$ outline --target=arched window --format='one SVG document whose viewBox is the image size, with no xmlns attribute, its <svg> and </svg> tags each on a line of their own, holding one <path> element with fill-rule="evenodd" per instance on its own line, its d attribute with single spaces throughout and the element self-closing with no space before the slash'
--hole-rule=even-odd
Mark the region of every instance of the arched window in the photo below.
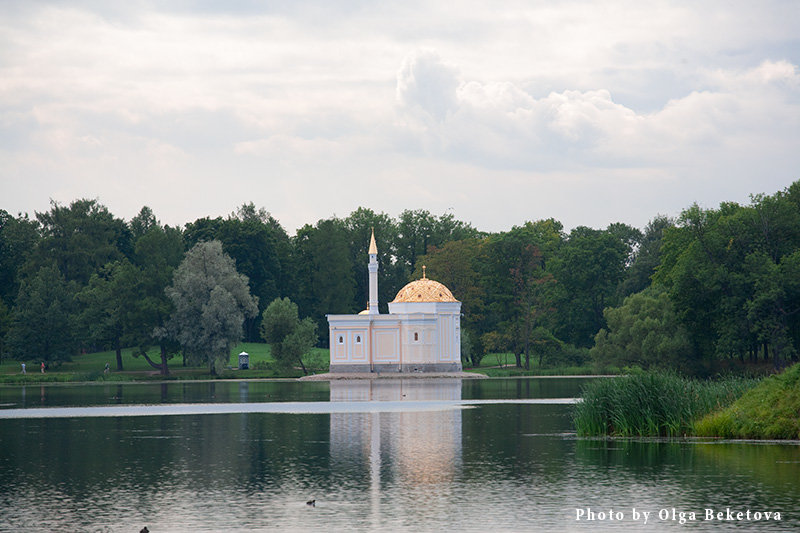
<svg viewBox="0 0 800 533">
<path fill-rule="evenodd" d="M 358 335 L 356 337 L 356 344 L 360 344 L 361 342 L 361 337 L 362 336 Z"/>
<path fill-rule="evenodd" d="M 340 335 L 338 338 L 338 343 L 340 344 L 344 344 L 344 341 L 343 336 Z"/>
<path fill-rule="evenodd" d="M 414 340 L 415 342 L 419 340 L 419 336 L 418 332 L 414 332 Z"/>
</svg>

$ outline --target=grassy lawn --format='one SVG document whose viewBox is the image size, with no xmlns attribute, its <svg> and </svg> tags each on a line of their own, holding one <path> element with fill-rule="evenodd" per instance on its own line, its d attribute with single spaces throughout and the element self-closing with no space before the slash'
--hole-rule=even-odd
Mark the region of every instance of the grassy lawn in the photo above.
<svg viewBox="0 0 800 533">
<path fill-rule="evenodd" d="M 587 375 L 596 373 L 596 369 L 590 365 L 580 366 L 545 366 L 539 367 L 537 358 L 531 358 L 530 365 L 530 370 L 521 369 L 516 367 L 516 360 L 513 353 L 491 353 L 484 356 L 478 367 L 472 368 L 465 368 L 465 371 L 481 373 L 491 377 L 543 376 L 560 375 Z M 522 361 L 524 365 L 524 355 Z"/>
<path fill-rule="evenodd" d="M 72 361 L 63 363 L 57 367 L 52 365 L 43 376 L 40 372 L 38 362 L 27 360 L 27 375 L 22 376 L 20 362 L 6 359 L 0 364 L 0 382 L 9 383 L 79 381 L 120 381 L 150 379 L 157 380 L 163 379 L 156 369 L 152 368 L 143 357 L 134 357 L 132 348 L 122 350 L 123 372 L 116 372 L 116 356 L 114 351 L 106 351 L 74 356 Z M 298 377 L 303 375 L 302 369 L 278 370 L 270 353 L 270 345 L 263 343 L 240 343 L 232 350 L 228 364 L 229 369 L 221 370 L 216 378 L 257 378 Z M 168 361 L 171 379 L 212 379 L 207 366 L 195 367 L 182 367 L 182 357 L 176 356 Z M 329 363 L 329 353 L 327 349 L 314 348 L 303 360 L 309 373 L 319 373 L 327 371 Z M 250 355 L 250 370 L 238 371 L 238 353 L 245 351 Z M 154 349 L 149 355 L 156 362 L 160 361 L 160 357 Z M 104 374 L 104 369 L 107 362 L 111 370 L 110 374 Z"/>
<path fill-rule="evenodd" d="M 163 378 L 141 357 L 134 357 L 132 348 L 122 350 L 123 372 L 116 372 L 116 357 L 114 351 L 107 351 L 77 355 L 72 361 L 63 363 L 59 366 L 51 366 L 45 375 L 41 375 L 37 361 L 28 361 L 27 375 L 22 377 L 20 362 L 6 359 L 0 365 L 0 383 L 16 383 L 39 382 L 159 380 Z M 292 378 L 302 376 L 304 372 L 298 367 L 289 370 L 277 368 L 270 352 L 270 345 L 263 343 L 240 343 L 232 351 L 226 368 L 220 371 L 216 377 L 210 375 L 207 366 L 195 367 L 182 367 L 182 357 L 176 356 L 169 360 L 170 379 Z M 590 366 L 570 367 L 538 367 L 537 360 L 532 358 L 530 370 L 515 368 L 515 357 L 511 352 L 485 355 L 478 368 L 465 368 L 466 371 L 483 373 L 491 377 L 544 376 L 551 375 L 583 375 L 596 373 Z M 329 350 L 315 347 L 303 360 L 309 374 L 327 372 L 329 365 Z M 250 370 L 238 371 L 238 353 L 245 351 L 250 355 Z M 157 351 L 153 350 L 150 355 L 153 360 L 160 361 Z M 112 371 L 107 375 L 103 372 L 106 362 Z"/>
</svg>

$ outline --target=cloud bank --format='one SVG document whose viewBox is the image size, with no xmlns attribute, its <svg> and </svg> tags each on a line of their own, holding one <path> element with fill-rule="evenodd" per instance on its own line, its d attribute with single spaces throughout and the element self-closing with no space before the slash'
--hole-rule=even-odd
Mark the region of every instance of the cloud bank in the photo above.
<svg viewBox="0 0 800 533">
<path fill-rule="evenodd" d="M 404 209 L 447 210 L 485 230 L 502 230 L 531 219 L 554 217 L 571 227 L 581 224 L 600 227 L 617 220 L 641 226 L 658 213 L 674 214 L 695 201 L 711 206 L 726 200 L 747 201 L 748 193 L 775 192 L 799 178 L 800 92 L 798 12 L 786 1 L 747 6 L 726 3 L 628 2 L 503 3 L 473 3 L 457 12 L 444 3 L 380 3 L 237 4 L 238 9 L 178 3 L 166 8 L 136 2 L 113 6 L 89 2 L 6 2 L 0 9 L 0 207 L 11 212 L 47 210 L 50 197 L 64 203 L 78 197 L 99 197 L 115 214 L 129 218 L 148 204 L 165 223 L 182 224 L 202 216 L 224 215 L 251 201 L 270 210 L 288 229 L 364 206 L 395 215 Z"/>
</svg>

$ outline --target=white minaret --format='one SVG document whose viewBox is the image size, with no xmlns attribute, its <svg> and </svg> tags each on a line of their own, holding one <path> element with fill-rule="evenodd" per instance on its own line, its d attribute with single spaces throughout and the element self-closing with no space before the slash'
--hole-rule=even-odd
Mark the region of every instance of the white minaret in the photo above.
<svg viewBox="0 0 800 533">
<path fill-rule="evenodd" d="M 378 271 L 377 253 L 377 248 L 374 235 L 374 228 L 373 228 L 370 241 L 368 253 L 369 255 L 369 263 L 368 267 L 369 273 L 369 300 L 368 307 L 370 315 L 379 313 L 378 305 L 378 279 L 377 275 Z"/>
</svg>

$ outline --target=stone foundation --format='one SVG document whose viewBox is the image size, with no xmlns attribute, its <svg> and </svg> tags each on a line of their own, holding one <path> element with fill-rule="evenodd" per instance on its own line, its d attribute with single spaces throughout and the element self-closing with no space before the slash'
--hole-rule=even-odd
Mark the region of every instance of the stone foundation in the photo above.
<svg viewBox="0 0 800 533">
<path fill-rule="evenodd" d="M 458 373 L 462 372 L 462 367 L 461 363 L 430 363 L 428 364 L 405 364 L 401 365 L 393 364 L 331 364 L 329 371 L 332 374 L 357 373 L 368 373 L 372 372 L 388 374 L 393 373 L 403 373 L 407 374 L 416 373 Z"/>
</svg>

